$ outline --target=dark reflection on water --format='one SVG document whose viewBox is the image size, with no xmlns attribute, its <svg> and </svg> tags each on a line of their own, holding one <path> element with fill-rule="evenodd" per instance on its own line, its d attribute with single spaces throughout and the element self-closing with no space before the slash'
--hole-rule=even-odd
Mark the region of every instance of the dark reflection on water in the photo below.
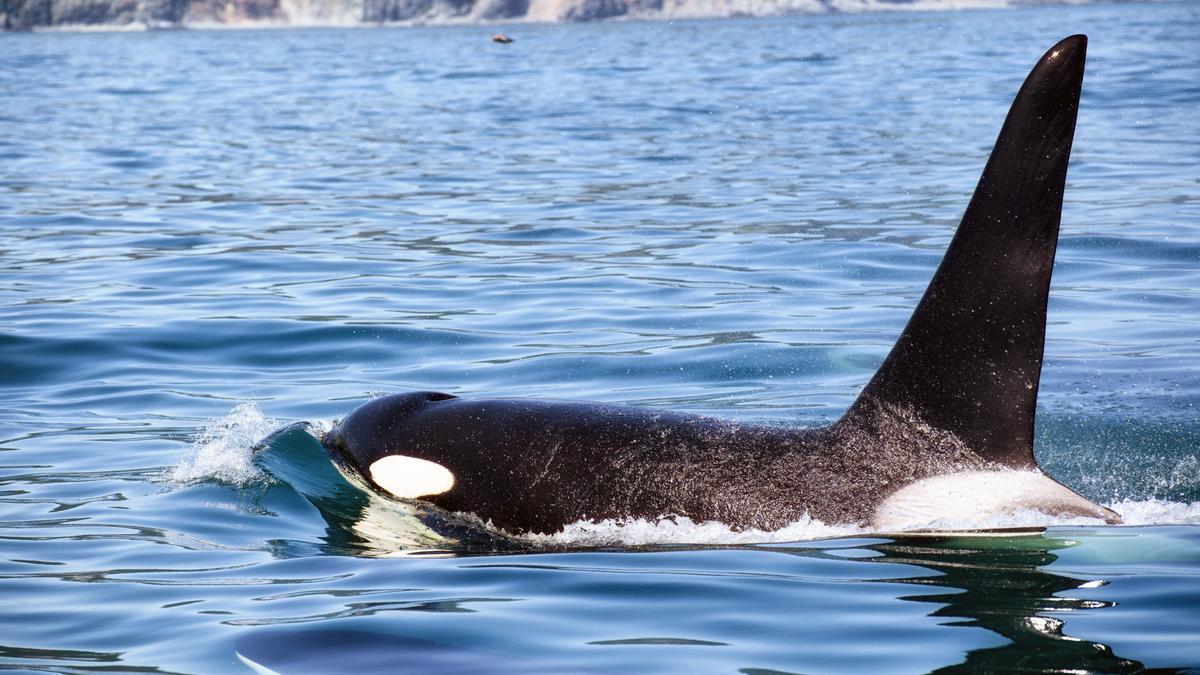
<svg viewBox="0 0 1200 675">
<path fill-rule="evenodd" d="M 905 583 L 946 588 L 949 592 L 930 595 L 901 596 L 901 600 L 945 605 L 933 611 L 932 616 L 962 619 L 945 625 L 978 626 L 992 631 L 1011 641 L 1004 645 L 970 651 L 963 663 L 945 668 L 938 672 L 1033 670 L 1084 670 L 1092 672 L 1134 672 L 1143 668 L 1143 664 L 1116 655 L 1108 646 L 1068 635 L 1063 620 L 1044 615 L 1048 612 L 1105 609 L 1115 603 L 1072 598 L 1069 591 L 1098 585 L 1096 580 L 1082 580 L 1050 573 L 1042 569 L 1059 558 L 1052 551 L 1077 545 L 1072 540 L 1040 535 L 1018 538 L 962 537 L 931 539 L 902 539 L 868 547 L 884 556 L 873 560 L 911 564 L 935 571 L 938 575 L 896 579 Z"/>
<path fill-rule="evenodd" d="M 277 626 L 281 623 L 313 624 L 309 627 L 282 629 L 274 627 L 254 631 L 239 638 L 236 648 L 242 658 L 284 672 L 322 672 L 337 661 L 361 665 L 389 663 L 393 672 L 480 672 L 554 672 L 565 667 L 574 672 L 619 672 L 598 660 L 594 669 L 572 667 L 569 651 L 558 655 L 549 650 L 532 655 L 468 643 L 450 634 L 444 642 L 407 636 L 404 622 L 377 624 L 365 631 L 339 629 L 328 620 L 398 611 L 468 613 L 487 612 L 486 604 L 507 601 L 520 605 L 550 591 L 536 582 L 564 574 L 647 575 L 633 585 L 645 591 L 619 595 L 629 611 L 672 613 L 670 598 L 654 599 L 656 584 L 648 571 L 665 563 L 647 563 L 646 555 L 669 558 L 670 575 L 712 577 L 712 583 L 744 581 L 747 573 L 727 568 L 690 569 L 688 558 L 726 551 L 796 557 L 804 570 L 814 561 L 870 567 L 882 564 L 917 573 L 860 580 L 891 585 L 896 592 L 882 601 L 926 604 L 939 626 L 981 628 L 998 635 L 1005 643 L 969 650 L 958 663 L 937 668 L 931 672 L 1143 672 L 1144 664 L 1118 655 L 1107 645 L 1070 634 L 1070 619 L 1055 618 L 1065 613 L 1113 611 L 1117 603 L 1072 597 L 1073 590 L 1102 586 L 1103 581 L 1055 574 L 1044 569 L 1058 558 L 1054 551 L 1081 545 L 1070 538 L 1042 534 L 1025 536 L 904 537 L 882 540 L 850 539 L 768 547 L 657 547 L 458 559 L 465 569 L 502 578 L 517 569 L 535 579 L 523 588 L 505 588 L 513 597 L 477 597 L 426 603 L 356 602 L 339 614 L 232 623 L 245 626 Z M 754 641 L 750 635 L 733 636 L 723 641 L 688 637 L 668 621 L 659 628 L 660 634 L 585 640 L 587 646 L 636 650 L 647 647 L 674 647 L 683 660 L 704 658 L 694 650 L 725 648 L 747 650 Z M 786 580 L 796 598 L 797 616 L 813 622 L 839 618 L 806 612 L 805 594 L 824 592 L 829 579 L 800 576 Z M 814 669 L 804 645 L 796 645 L 795 671 L 746 667 L 738 672 L 809 672 Z M 580 591 L 581 595 L 557 594 L 557 602 L 581 607 L 598 600 L 615 601 Z M 602 634 L 620 626 L 588 625 L 590 634 Z M 900 670 L 910 670 L 902 654 L 892 665 Z M 845 648 L 852 655 L 855 641 L 847 634 Z M 753 648 L 746 656 L 732 658 L 753 662 Z M 885 645 L 897 638 L 878 635 Z M 539 619 L 554 623 L 554 612 Z M 742 611 L 756 612 L 749 601 Z M 598 554 L 604 562 L 592 568 Z M 751 574 L 752 582 L 765 571 Z"/>
<path fill-rule="evenodd" d="M 555 667 L 543 663 L 454 645 L 436 641 L 377 632 L 339 629 L 280 630 L 276 629 L 253 633 L 239 640 L 235 647 L 238 657 L 245 663 L 269 668 L 269 672 L 276 672 L 300 675 L 334 673 L 409 673 L 453 675 L 513 675 L 529 673 L 556 673 Z"/>
</svg>

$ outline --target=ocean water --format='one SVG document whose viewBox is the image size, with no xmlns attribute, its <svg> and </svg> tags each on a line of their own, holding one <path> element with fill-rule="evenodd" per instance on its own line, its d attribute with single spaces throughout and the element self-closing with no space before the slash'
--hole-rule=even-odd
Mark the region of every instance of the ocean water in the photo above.
<svg viewBox="0 0 1200 675">
<path fill-rule="evenodd" d="M 515 44 L 492 45 L 488 28 L 0 35 L 0 669 L 31 672 L 355 672 L 465 673 L 1079 671 L 1200 670 L 1200 46 L 1200 4 L 1164 3 L 662 23 L 509 26 Z M 532 396 L 631 403 L 758 422 L 815 426 L 839 417 L 889 349 L 939 262 L 1018 84 L 1046 47 L 1075 31 L 1090 34 L 1089 57 L 1052 291 L 1037 435 L 1039 461 L 1065 483 L 1127 516 L 1122 527 L 1029 514 L 957 527 L 1049 526 L 1016 536 L 881 534 L 834 523 L 800 522 L 779 532 L 742 532 L 686 521 L 578 524 L 550 537 L 517 540 L 468 524 L 435 533 L 415 526 L 437 515 L 367 495 L 329 465 L 315 439 L 336 419 L 376 394 L 428 388 L 468 396 Z"/>
</svg>

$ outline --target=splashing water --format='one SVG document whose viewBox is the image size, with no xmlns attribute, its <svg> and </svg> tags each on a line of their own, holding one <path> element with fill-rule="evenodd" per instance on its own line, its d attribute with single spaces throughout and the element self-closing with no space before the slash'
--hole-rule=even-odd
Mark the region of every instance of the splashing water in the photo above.
<svg viewBox="0 0 1200 675">
<path fill-rule="evenodd" d="M 686 544 L 705 544 L 730 545 L 791 542 L 863 534 L 866 530 L 852 525 L 828 525 L 819 520 L 805 518 L 778 530 L 768 531 L 750 528 L 735 530 L 724 524 L 713 521 L 696 522 L 686 516 L 653 520 L 637 519 L 622 521 L 608 519 L 598 522 L 579 521 L 566 526 L 560 531 L 551 535 L 531 535 L 526 538 L 537 545 L 578 547 L 617 545 L 628 546 Z"/>
<path fill-rule="evenodd" d="M 1125 525 L 1187 525 L 1200 524 L 1200 502 L 1176 502 L 1153 498 L 1141 501 L 1122 500 L 1108 506 L 1121 514 Z"/>
<path fill-rule="evenodd" d="M 240 485 L 246 485 L 262 477 L 262 473 L 253 463 L 253 447 L 264 437 L 279 425 L 276 421 L 266 418 L 253 400 L 236 406 L 222 418 L 208 422 L 193 444 L 190 456 L 186 457 L 168 470 L 167 479 L 180 485 L 201 480 L 214 480 Z"/>
<path fill-rule="evenodd" d="M 736 545 L 795 542 L 838 537 L 870 535 L 874 530 L 856 525 L 832 525 L 807 517 L 778 530 L 768 531 L 753 529 L 735 530 L 721 523 L 711 521 L 696 522 L 686 516 L 653 520 L 639 519 L 624 521 L 608 519 L 598 522 L 579 521 L 566 526 L 559 532 L 548 535 L 529 535 L 523 538 L 537 546 L 566 547 L 669 545 Z M 1003 514 L 956 514 L 930 521 L 914 521 L 898 531 L 937 531 L 941 532 L 1003 530 L 1022 528 L 1097 526 L 1105 525 L 1100 519 L 1077 516 L 1054 515 L 1034 509 L 1017 509 Z M 1200 524 L 1200 502 L 1186 503 L 1150 499 L 1141 501 L 1127 500 L 1107 505 L 1122 515 L 1126 526 L 1186 524 Z"/>
</svg>

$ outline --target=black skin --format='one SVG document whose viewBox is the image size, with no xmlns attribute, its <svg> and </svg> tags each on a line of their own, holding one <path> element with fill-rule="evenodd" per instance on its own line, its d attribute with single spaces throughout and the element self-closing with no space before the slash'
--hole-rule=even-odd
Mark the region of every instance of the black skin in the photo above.
<svg viewBox="0 0 1200 675">
<path fill-rule="evenodd" d="M 510 532 L 554 532 L 575 521 L 674 515 L 721 522 L 739 528 L 778 529 L 808 514 L 825 522 L 859 522 L 868 519 L 875 504 L 899 486 L 924 477 L 961 470 L 985 468 L 987 463 L 951 435 L 879 411 L 869 420 L 854 420 L 815 430 L 739 423 L 654 409 L 592 403 L 516 399 L 470 400 L 432 392 L 413 392 L 376 399 L 355 410 L 326 436 L 326 446 L 348 460 L 370 483 L 369 466 L 386 455 L 399 454 L 437 462 L 451 471 L 456 481 L 450 492 L 422 498 L 444 509 L 475 514 Z"/>
<path fill-rule="evenodd" d="M 867 523 L 881 500 L 915 480 L 964 470 L 1037 467 L 1033 452 L 1034 415 L 1043 353 L 1046 307 L 1085 59 L 1086 37 L 1073 35 L 1051 48 L 1035 66 L 1016 97 L 959 228 L 922 301 L 887 359 L 845 416 L 830 427 L 810 429 L 754 425 L 659 410 L 590 403 L 512 399 L 466 400 L 434 392 L 405 393 L 370 401 L 348 415 L 324 440 L 332 455 L 370 480 L 370 464 L 391 454 L 419 457 L 448 467 L 457 481 L 447 493 L 423 498 L 447 510 L 471 513 L 510 532 L 553 532 L 574 521 L 680 516 L 721 522 L 736 528 L 778 529 L 807 515 L 825 522 Z"/>
</svg>

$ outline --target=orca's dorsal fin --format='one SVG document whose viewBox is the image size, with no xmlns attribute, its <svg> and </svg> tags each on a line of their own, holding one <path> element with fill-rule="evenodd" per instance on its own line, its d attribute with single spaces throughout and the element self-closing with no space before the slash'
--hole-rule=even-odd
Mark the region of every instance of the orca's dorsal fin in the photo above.
<svg viewBox="0 0 1200 675">
<path fill-rule="evenodd" d="M 1036 466 L 1033 451 L 1034 418 L 1043 354 L 1047 300 L 1057 241 L 1065 180 L 1076 120 L 1086 52 L 1086 36 L 1076 35 L 1059 42 L 1040 59 L 1018 92 L 956 234 L 923 297 L 893 349 L 843 420 L 848 421 L 881 405 L 911 412 L 928 424 L 954 434 L 985 459 L 1018 469 Z"/>
</svg>

